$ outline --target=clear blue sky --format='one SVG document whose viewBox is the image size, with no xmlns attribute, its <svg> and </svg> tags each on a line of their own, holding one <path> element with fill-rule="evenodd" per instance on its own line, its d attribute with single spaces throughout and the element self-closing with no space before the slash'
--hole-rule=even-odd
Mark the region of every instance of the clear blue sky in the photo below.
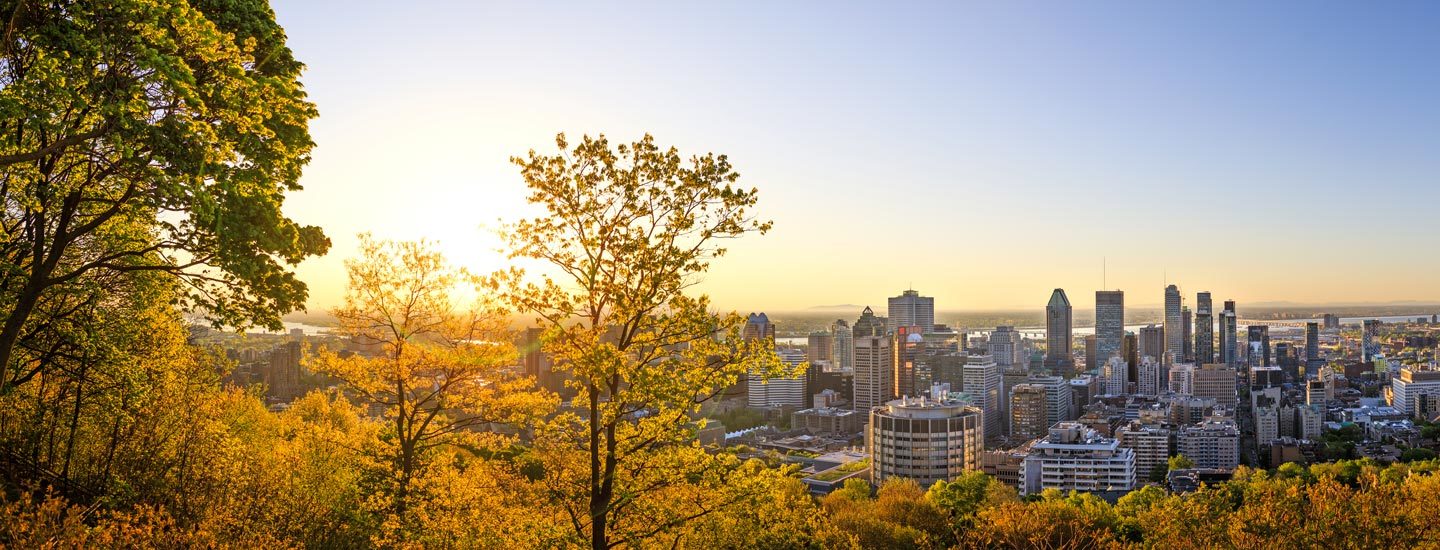
<svg viewBox="0 0 1440 550">
<path fill-rule="evenodd" d="M 1077 307 L 1090 307 L 1107 256 L 1110 287 L 1126 289 L 1132 304 L 1158 304 L 1164 280 L 1241 302 L 1440 300 L 1440 3 L 1404 2 L 1175 2 L 801 3 L 326 2 L 278 1 L 274 7 L 307 71 L 304 82 L 322 112 L 312 129 L 320 148 L 289 208 L 299 220 L 324 225 L 337 242 L 332 256 L 303 266 L 320 308 L 340 296 L 341 259 L 354 253 L 354 233 L 367 229 L 382 237 L 439 239 L 455 260 L 484 269 L 500 265 L 485 225 L 526 212 L 521 183 L 507 156 L 553 146 L 553 133 L 604 133 L 627 140 L 647 131 L 685 151 L 727 152 L 747 183 L 761 188 L 761 213 L 777 222 L 771 236 L 738 242 L 704 286 L 723 307 L 783 309 L 835 303 L 877 303 L 912 284 L 946 308 L 1042 307 L 1053 287 L 1065 287 Z"/>
</svg>

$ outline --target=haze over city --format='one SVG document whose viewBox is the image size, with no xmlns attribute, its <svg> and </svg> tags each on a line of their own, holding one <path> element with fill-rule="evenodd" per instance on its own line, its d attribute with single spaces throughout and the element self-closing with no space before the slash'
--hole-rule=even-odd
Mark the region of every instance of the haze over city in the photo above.
<svg viewBox="0 0 1440 550">
<path fill-rule="evenodd" d="M 436 239 L 450 258 L 482 271 L 505 266 L 493 234 L 497 221 L 533 212 L 509 157 L 552 145 L 555 132 L 600 134 L 626 141 L 647 132 L 689 154 L 707 150 L 730 155 L 746 185 L 761 188 L 757 214 L 776 223 L 773 233 L 733 249 L 699 287 L 724 308 L 794 310 L 832 304 L 875 304 L 899 289 L 917 287 L 954 309 L 1036 308 L 1054 287 L 1068 288 L 1080 308 L 1092 307 L 1092 289 L 1128 289 L 1136 305 L 1156 305 L 1166 283 L 1254 302 L 1341 303 L 1407 301 L 1440 303 L 1436 172 L 1440 165 L 1440 72 L 1425 70 L 1440 53 L 1433 3 L 1112 3 L 1105 6 L 1049 3 L 751 4 L 650 4 L 621 11 L 610 6 L 423 2 L 399 4 L 278 1 L 274 8 L 298 57 L 306 62 L 305 86 L 322 113 L 311 127 L 319 146 L 288 206 L 302 222 L 324 226 L 339 252 L 306 261 L 298 274 L 312 286 L 311 311 L 335 306 L 343 288 L 342 262 L 362 230 L 383 238 Z"/>
</svg>

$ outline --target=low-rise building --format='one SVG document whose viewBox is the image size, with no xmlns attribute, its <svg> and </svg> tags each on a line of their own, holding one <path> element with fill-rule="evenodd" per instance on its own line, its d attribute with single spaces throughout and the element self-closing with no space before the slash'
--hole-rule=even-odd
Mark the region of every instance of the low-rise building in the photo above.
<svg viewBox="0 0 1440 550">
<path fill-rule="evenodd" d="M 1133 490 L 1136 481 L 1135 456 L 1133 449 L 1121 447 L 1116 439 L 1102 437 L 1093 430 L 1077 422 L 1061 422 L 1049 430 L 1049 436 L 1033 444 L 1022 465 L 1022 494 L 1036 494 L 1046 489 L 1070 490 L 1092 492 Z"/>
</svg>

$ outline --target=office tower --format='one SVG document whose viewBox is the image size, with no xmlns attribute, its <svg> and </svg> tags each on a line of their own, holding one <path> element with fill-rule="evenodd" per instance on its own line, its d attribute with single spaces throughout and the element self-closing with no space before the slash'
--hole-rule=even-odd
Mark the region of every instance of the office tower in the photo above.
<svg viewBox="0 0 1440 550">
<path fill-rule="evenodd" d="M 1362 321 L 1362 338 L 1361 343 L 1362 357 L 1362 361 L 1367 362 L 1372 361 L 1374 356 L 1378 354 L 1380 345 L 1376 339 L 1378 328 L 1381 322 L 1375 319 L 1367 319 Z"/>
<path fill-rule="evenodd" d="M 1427 418 L 1431 417 L 1440 411 L 1426 410 L 1426 401 L 1425 396 L 1440 396 L 1440 370 L 1419 366 L 1405 366 L 1400 369 L 1399 375 L 1392 380 L 1392 407 L 1412 417 L 1419 417 L 1423 415 Z"/>
<path fill-rule="evenodd" d="M 1326 313 L 1322 315 L 1322 321 L 1323 328 L 1327 330 L 1333 329 L 1337 329 L 1340 327 L 1339 316 L 1332 314 Z"/>
<path fill-rule="evenodd" d="M 1168 341 L 1166 334 L 1167 329 L 1151 324 L 1140 329 L 1139 338 L 1138 359 L 1143 361 L 1145 357 L 1152 357 L 1158 362 L 1163 362 L 1163 356 L 1169 352 Z"/>
<path fill-rule="evenodd" d="M 855 323 L 852 328 L 852 338 L 858 339 L 863 336 L 885 336 L 888 332 L 886 326 L 887 321 L 874 315 L 873 310 L 868 306 L 864 308 L 860 317 Z"/>
<path fill-rule="evenodd" d="M 1096 336 L 1092 334 L 1087 336 L 1083 339 L 1085 351 L 1085 370 L 1090 371 L 1097 372 L 1101 365 L 1098 359 L 1098 340 Z"/>
<path fill-rule="evenodd" d="M 920 326 L 922 333 L 933 331 L 934 326 L 934 297 L 924 297 L 914 290 L 905 290 L 901 296 L 888 298 L 888 312 L 890 327 Z"/>
<path fill-rule="evenodd" d="M 806 375 L 803 371 L 798 375 L 791 377 L 764 378 L 753 374 L 747 375 L 747 406 L 754 408 L 792 407 L 799 409 L 807 407 Z M 784 364 L 792 368 L 806 363 L 806 353 L 802 350 L 791 348 L 779 348 L 776 353 Z"/>
<path fill-rule="evenodd" d="M 1046 307 L 1046 333 L 1047 345 L 1045 366 L 1055 372 L 1067 373 L 1073 370 L 1072 350 L 1073 346 L 1073 328 L 1072 307 L 1063 289 L 1055 288 Z"/>
<path fill-rule="evenodd" d="M 1046 407 L 1047 393 L 1044 385 L 1031 383 L 1023 383 L 1013 387 L 1010 396 L 1010 431 L 1013 436 L 1020 438 L 1034 438 L 1045 434 L 1049 426 Z"/>
<path fill-rule="evenodd" d="M 1128 491 L 1134 489 L 1136 480 L 1135 455 L 1133 449 L 1120 447 L 1117 439 L 1102 437 L 1094 430 L 1078 422 L 1064 422 L 1049 429 L 1047 438 L 1032 445 L 1022 467 L 1021 493 L 1027 495 L 1038 494 L 1047 489 L 1063 491 Z"/>
<path fill-rule="evenodd" d="M 769 320 L 766 313 L 750 313 L 742 331 L 742 337 L 747 340 L 766 340 L 773 346 L 775 339 L 775 327 Z"/>
<path fill-rule="evenodd" d="M 1070 389 L 1072 398 L 1072 415 L 1077 417 L 1083 415 L 1094 397 L 1101 393 L 1100 378 L 1088 374 L 1081 374 L 1069 380 Z"/>
<path fill-rule="evenodd" d="M 1062 376 L 1048 376 L 1032 375 L 1027 380 L 1027 384 L 1037 384 L 1043 387 L 1046 393 L 1046 418 L 1047 428 L 1055 423 L 1072 419 L 1070 387 Z"/>
<path fill-rule="evenodd" d="M 1123 337 L 1122 352 L 1121 356 L 1127 364 L 1131 366 L 1131 371 L 1129 380 L 1135 381 L 1134 370 L 1134 366 L 1137 365 L 1140 357 L 1139 352 L 1138 338 L 1135 333 L 1127 331 Z"/>
<path fill-rule="evenodd" d="M 844 372 L 825 368 L 820 364 L 811 364 L 806 370 L 806 391 L 808 407 L 839 407 L 843 405 L 848 409 L 854 393 L 854 381 L 853 372 Z M 829 404 L 815 401 L 826 392 L 830 394 L 824 399 L 834 402 Z"/>
<path fill-rule="evenodd" d="M 991 332 L 988 343 L 988 354 L 993 356 L 996 363 L 1002 367 L 1008 367 L 1025 364 L 1021 358 L 1020 339 L 1019 333 L 1015 331 L 1013 326 L 998 326 Z"/>
<path fill-rule="evenodd" d="M 1266 367 L 1271 366 L 1271 353 L 1268 329 L 1267 325 L 1249 325 L 1247 329 L 1247 363 L 1252 367 Z"/>
<path fill-rule="evenodd" d="M 288 402 L 302 396 L 301 375 L 302 343 L 296 340 L 291 340 L 277 346 L 270 352 L 268 369 L 265 377 L 267 396 L 283 402 Z"/>
<path fill-rule="evenodd" d="M 1095 329 L 1097 344 L 1097 360 L 1102 363 L 1121 354 L 1124 335 L 1124 292 L 1118 291 L 1096 291 Z"/>
<path fill-rule="evenodd" d="M 1305 333 L 1305 361 L 1307 365 L 1307 370 L 1310 370 L 1310 364 L 1320 361 L 1319 350 L 1319 324 L 1315 322 L 1307 322 Z"/>
<path fill-rule="evenodd" d="M 1239 362 L 1240 354 L 1237 348 L 1237 315 L 1234 301 L 1226 300 L 1224 304 L 1224 308 L 1219 317 L 1220 332 L 1218 339 L 1220 351 L 1220 363 L 1233 365 Z"/>
<path fill-rule="evenodd" d="M 1106 395 L 1124 395 L 1128 393 L 1129 377 L 1129 366 L 1121 357 L 1112 357 L 1105 365 L 1101 374 L 1103 383 L 1103 388 Z"/>
<path fill-rule="evenodd" d="M 1206 468 L 1228 470 L 1234 470 L 1239 464 L 1240 432 L 1233 422 L 1228 420 L 1206 420 L 1197 425 L 1182 427 L 1177 435 L 1177 451 L 1192 460 L 1197 468 Z"/>
<path fill-rule="evenodd" d="M 1199 292 L 1197 296 L 1197 304 L 1194 323 L 1195 343 L 1193 353 L 1193 357 L 1190 362 L 1201 364 L 1209 363 L 1214 361 L 1214 322 L 1212 309 L 1211 294 L 1207 292 Z"/>
<path fill-rule="evenodd" d="M 1146 425 L 1137 420 L 1133 420 L 1115 433 L 1120 447 L 1132 449 L 1135 455 L 1136 479 L 1149 479 L 1158 472 L 1164 472 L 1168 467 L 1171 434 L 1169 429 L 1156 425 Z"/>
<path fill-rule="evenodd" d="M 1233 407 L 1238 404 L 1236 369 L 1228 364 L 1206 364 L 1193 371 L 1193 387 L 1192 396 L 1215 399 L 1217 404 Z"/>
<path fill-rule="evenodd" d="M 974 405 L 982 411 L 984 431 L 983 436 L 987 438 L 1001 435 L 1004 422 L 1001 414 L 1002 376 L 1000 367 L 988 356 L 970 356 L 965 358 L 966 362 L 963 368 L 961 390 L 972 398 Z"/>
<path fill-rule="evenodd" d="M 837 371 L 844 372 L 853 372 L 854 366 L 854 355 L 853 334 L 850 326 L 845 320 L 837 320 L 831 325 L 832 343 L 832 363 Z"/>
<path fill-rule="evenodd" d="M 1150 355 L 1141 358 L 1138 370 L 1137 388 L 1136 393 L 1140 395 L 1158 396 L 1164 392 L 1168 382 L 1164 376 L 1165 371 L 1159 361 Z"/>
<path fill-rule="evenodd" d="M 868 438 L 872 481 L 878 485 L 891 478 L 913 479 L 924 488 L 938 481 L 946 481 L 980 468 L 980 455 L 983 450 L 982 411 L 961 401 L 944 397 L 932 399 L 923 396 L 891 401 L 870 411 L 869 434 Z"/>
<path fill-rule="evenodd" d="M 812 331 L 807 338 L 807 361 L 811 363 L 820 363 L 833 364 L 833 354 L 834 340 L 833 333 L 826 331 Z"/>
<path fill-rule="evenodd" d="M 1154 356 L 1163 364 L 1169 364 L 1173 362 L 1182 362 L 1184 355 L 1182 316 L 1182 302 L 1180 293 L 1176 285 L 1168 285 L 1164 291 L 1164 318 L 1163 322 L 1164 336 L 1164 348 L 1160 355 Z"/>
<path fill-rule="evenodd" d="M 929 388 L 928 382 L 924 388 L 919 387 L 917 383 L 917 364 L 925 350 L 922 328 L 918 326 L 898 326 L 895 331 L 891 348 L 894 355 L 892 362 L 893 366 L 892 398 L 917 395 Z"/>
<path fill-rule="evenodd" d="M 1173 393 L 1183 395 L 1193 395 L 1194 391 L 1194 380 L 1195 366 L 1190 364 L 1182 364 L 1172 366 L 1168 373 L 1168 390 Z"/>
<path fill-rule="evenodd" d="M 1192 323 L 1193 317 L 1191 311 L 1188 306 L 1182 306 L 1181 314 L 1182 344 L 1182 358 L 1177 358 L 1172 362 L 1193 362 L 1193 328 Z"/>
<path fill-rule="evenodd" d="M 853 338 L 854 356 L 854 396 L 852 402 L 855 411 L 868 412 L 871 408 L 885 404 L 894 393 L 894 377 L 891 348 L 891 339 L 883 333 L 883 324 L 879 329 L 881 334 L 874 334 L 867 322 L 866 315 L 862 315 L 861 319 L 857 321 Z M 863 326 L 866 330 L 865 334 L 860 332 Z M 868 315 L 871 320 L 877 319 L 872 315 Z M 870 309 L 866 308 L 865 313 L 869 314 Z"/>
</svg>

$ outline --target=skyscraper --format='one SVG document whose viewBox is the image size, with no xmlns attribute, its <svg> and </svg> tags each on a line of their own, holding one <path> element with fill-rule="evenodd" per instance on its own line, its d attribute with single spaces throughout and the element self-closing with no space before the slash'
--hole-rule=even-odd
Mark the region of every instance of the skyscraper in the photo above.
<svg viewBox="0 0 1440 550">
<path fill-rule="evenodd" d="M 1312 366 L 1320 361 L 1319 352 L 1319 323 L 1315 322 L 1307 322 L 1305 334 L 1305 363 L 1307 371 L 1311 370 Z M 1317 364 L 1314 368 L 1318 368 Z"/>
<path fill-rule="evenodd" d="M 1175 361 L 1183 361 L 1184 353 L 1182 319 L 1182 302 L 1180 293 L 1176 285 L 1169 285 L 1164 290 L 1164 330 L 1165 346 L 1161 355 L 1156 357 L 1163 364 L 1168 364 Z"/>
<path fill-rule="evenodd" d="M 984 437 L 1000 436 L 1002 429 L 1001 411 L 1002 376 L 1000 367 L 986 356 L 968 356 L 962 370 L 962 391 L 972 397 L 976 407 L 982 410 L 983 414 Z"/>
<path fill-rule="evenodd" d="M 1377 319 L 1366 319 L 1362 321 L 1362 338 L 1361 343 L 1362 361 L 1366 362 L 1370 362 L 1379 351 L 1379 345 L 1376 339 L 1378 328 L 1381 322 Z"/>
<path fill-rule="evenodd" d="M 833 350 L 834 346 L 833 337 L 833 333 L 828 331 L 812 331 L 807 338 L 807 361 L 811 363 L 825 362 L 833 364 Z"/>
<path fill-rule="evenodd" d="M 1072 307 L 1063 289 L 1055 288 L 1046 307 L 1047 353 L 1044 365 L 1054 372 L 1063 372 L 1067 374 L 1072 370 L 1073 326 Z"/>
<path fill-rule="evenodd" d="M 775 338 L 775 327 L 769 320 L 767 314 L 763 313 L 750 313 L 745 324 L 742 331 L 742 337 L 748 340 L 766 340 L 773 345 Z"/>
<path fill-rule="evenodd" d="M 920 326 L 922 333 L 932 332 L 934 327 L 934 316 L 935 310 L 933 297 L 924 297 L 914 290 L 905 290 L 901 296 L 888 298 L 888 312 L 890 327 Z"/>
<path fill-rule="evenodd" d="M 884 336 L 887 334 L 886 325 L 886 320 L 875 316 L 872 309 L 867 306 L 862 312 L 861 316 L 854 324 L 852 330 L 852 337 L 857 339 L 864 336 Z"/>
<path fill-rule="evenodd" d="M 857 332 L 854 338 L 854 393 L 852 401 L 855 410 L 868 413 L 871 408 L 885 404 L 894 393 L 894 378 L 891 348 L 891 339 L 886 335 L 861 335 Z M 861 325 L 858 321 L 857 328 Z"/>
<path fill-rule="evenodd" d="M 1013 326 L 998 326 L 991 332 L 988 343 L 988 352 L 1001 367 L 1009 367 L 1022 364 L 1019 333 L 1015 331 Z"/>
<path fill-rule="evenodd" d="M 917 371 L 919 361 L 925 350 L 921 326 L 896 326 L 891 347 L 893 355 L 893 381 L 891 399 L 896 398 L 919 395 L 930 388 L 927 380 L 924 388 L 919 388 L 917 382 Z"/>
<path fill-rule="evenodd" d="M 1271 366 L 1271 353 L 1268 326 L 1264 325 L 1249 325 L 1247 329 L 1247 362 L 1252 366 L 1266 367 Z"/>
<path fill-rule="evenodd" d="M 1095 322 L 1097 362 L 1102 364 L 1112 357 L 1120 356 L 1124 337 L 1124 291 L 1102 291 L 1096 291 Z"/>
<path fill-rule="evenodd" d="M 1183 358 L 1177 358 L 1176 362 L 1193 362 L 1193 332 L 1192 321 L 1193 317 L 1191 311 L 1188 306 L 1182 306 L 1181 312 L 1182 346 L 1182 354 Z"/>
<path fill-rule="evenodd" d="M 838 319 L 831 325 L 832 343 L 832 363 L 837 371 L 844 372 L 852 372 L 854 367 L 854 350 L 852 329 L 846 321 Z"/>
<path fill-rule="evenodd" d="M 1139 339 L 1138 359 L 1149 357 L 1160 363 L 1164 354 L 1169 352 L 1169 340 L 1166 336 L 1169 328 L 1163 328 L 1152 324 L 1139 329 Z"/>
<path fill-rule="evenodd" d="M 1209 363 L 1214 361 L 1214 324 L 1210 292 L 1199 292 L 1197 296 L 1197 306 L 1195 312 L 1195 343 L 1192 361 L 1197 364 Z"/>
<path fill-rule="evenodd" d="M 1220 353 L 1220 363 L 1230 365 L 1237 363 L 1241 357 L 1237 348 L 1237 319 L 1234 300 L 1226 300 L 1224 304 L 1224 309 L 1221 313 L 1219 321 L 1220 327 L 1219 341 Z"/>
</svg>

